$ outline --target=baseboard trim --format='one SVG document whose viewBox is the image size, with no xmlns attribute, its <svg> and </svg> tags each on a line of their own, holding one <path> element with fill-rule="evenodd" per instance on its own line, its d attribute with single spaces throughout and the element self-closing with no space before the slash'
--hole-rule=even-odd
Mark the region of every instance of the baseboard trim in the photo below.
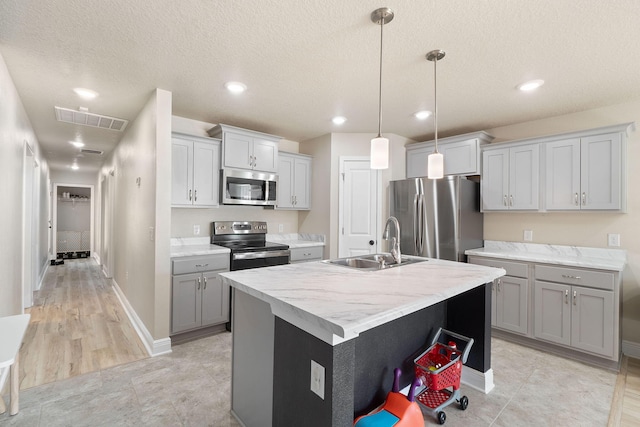
<svg viewBox="0 0 640 427">
<path fill-rule="evenodd" d="M 101 260 L 99 255 L 95 251 L 91 253 L 91 256 L 94 258 L 98 265 L 101 265 Z"/>
<path fill-rule="evenodd" d="M 48 259 L 41 270 L 41 273 L 36 287 L 33 291 L 39 291 L 41 288 L 45 277 L 47 272 L 50 265 L 50 261 Z"/>
<path fill-rule="evenodd" d="M 640 359 L 640 343 L 631 341 L 623 340 L 622 343 L 622 350 L 623 354 L 633 358 Z"/>
<path fill-rule="evenodd" d="M 125 295 L 115 280 L 112 279 L 113 288 L 125 311 L 133 326 L 150 356 L 153 357 L 169 353 L 171 353 L 171 340 L 169 337 L 157 340 L 154 340 L 152 336 L 129 302 Z"/>
<path fill-rule="evenodd" d="M 483 393 L 487 394 L 493 389 L 495 385 L 493 379 L 493 371 L 491 368 L 487 371 L 483 373 L 474 369 L 464 366 L 462 370 L 461 382 L 466 385 Z"/>
</svg>

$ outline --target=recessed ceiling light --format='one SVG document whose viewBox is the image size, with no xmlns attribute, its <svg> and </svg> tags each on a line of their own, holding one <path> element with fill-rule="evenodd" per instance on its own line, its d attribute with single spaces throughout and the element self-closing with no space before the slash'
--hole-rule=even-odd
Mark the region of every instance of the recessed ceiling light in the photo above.
<svg viewBox="0 0 640 427">
<path fill-rule="evenodd" d="M 85 146 L 86 145 L 82 142 L 76 141 L 69 141 L 69 143 L 78 148 L 81 148 Z"/>
<path fill-rule="evenodd" d="M 332 122 L 337 125 L 341 125 L 345 123 L 347 120 L 345 117 L 341 116 L 337 116 L 332 119 Z"/>
<path fill-rule="evenodd" d="M 538 88 L 544 84 L 544 80 L 537 79 L 535 80 L 529 81 L 521 84 L 517 86 L 518 89 L 522 91 L 532 91 Z"/>
<path fill-rule="evenodd" d="M 232 82 L 234 81 L 225 83 L 225 88 L 231 92 L 235 94 L 239 94 L 244 92 L 245 90 L 246 92 L 247 87 L 246 85 L 240 82 Z"/>
<path fill-rule="evenodd" d="M 72 170 L 78 170 L 79 168 L 77 164 L 73 164 L 71 167 Z"/>
<path fill-rule="evenodd" d="M 423 110 L 415 113 L 414 114 L 415 117 L 420 120 L 424 120 L 431 116 L 432 114 L 432 112 L 427 110 Z"/>
<path fill-rule="evenodd" d="M 96 98 L 99 94 L 96 92 L 92 90 L 84 88 L 73 88 L 74 92 L 79 96 L 85 99 L 92 99 Z"/>
</svg>

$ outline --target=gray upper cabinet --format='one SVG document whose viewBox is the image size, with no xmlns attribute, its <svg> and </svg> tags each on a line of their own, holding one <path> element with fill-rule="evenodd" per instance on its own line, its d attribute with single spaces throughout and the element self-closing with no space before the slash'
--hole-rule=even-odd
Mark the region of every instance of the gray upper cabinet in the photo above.
<svg viewBox="0 0 640 427">
<path fill-rule="evenodd" d="M 243 169 L 277 173 L 278 167 L 278 142 L 281 137 L 235 127 L 227 125 L 220 124 L 209 130 L 209 136 L 222 139 L 222 166 L 226 168 Z"/>
<path fill-rule="evenodd" d="M 309 210 L 311 197 L 311 169 L 312 159 L 310 156 L 292 153 L 280 152 L 278 158 L 279 165 L 278 170 L 277 205 L 278 209 L 286 209 Z"/>
<path fill-rule="evenodd" d="M 492 136 L 484 132 L 475 132 L 466 134 L 442 139 L 438 141 L 438 150 L 443 154 L 444 160 L 444 175 L 479 175 L 481 171 L 480 146 L 494 140 Z M 428 175 L 428 155 L 434 152 L 435 146 L 435 141 L 427 141 L 406 146 L 406 170 L 407 178 L 424 177 Z"/>
<path fill-rule="evenodd" d="M 172 181 L 171 196 L 172 206 L 185 207 L 210 207 L 219 205 L 220 141 L 216 139 L 172 133 Z"/>
<path fill-rule="evenodd" d="M 622 139 L 620 133 L 610 133 L 606 134 L 550 142 L 546 144 L 546 210 L 619 210 L 623 209 L 622 186 Z"/>
<path fill-rule="evenodd" d="M 539 210 L 539 144 L 519 144 L 514 146 L 504 146 L 500 145 L 483 150 L 483 161 L 481 189 L 482 195 L 482 207 L 484 211 L 505 210 Z"/>
</svg>

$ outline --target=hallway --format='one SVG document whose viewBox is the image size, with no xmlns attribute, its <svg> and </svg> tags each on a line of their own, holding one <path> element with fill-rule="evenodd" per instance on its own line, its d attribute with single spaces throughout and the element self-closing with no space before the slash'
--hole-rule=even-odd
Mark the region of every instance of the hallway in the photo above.
<svg viewBox="0 0 640 427">
<path fill-rule="evenodd" d="M 25 389 L 149 357 L 147 352 L 131 324 L 115 293 L 109 280 L 104 278 L 99 265 L 91 258 L 65 260 L 65 265 L 49 266 L 41 289 L 34 293 L 34 306 L 27 310 L 32 316 L 20 352 L 20 389 Z"/>
</svg>

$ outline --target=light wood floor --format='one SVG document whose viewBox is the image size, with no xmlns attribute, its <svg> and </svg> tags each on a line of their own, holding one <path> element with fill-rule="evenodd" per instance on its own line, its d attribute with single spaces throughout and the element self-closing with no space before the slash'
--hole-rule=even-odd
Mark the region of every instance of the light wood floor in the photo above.
<svg viewBox="0 0 640 427">
<path fill-rule="evenodd" d="M 621 369 L 617 379 L 608 425 L 609 427 L 626 426 L 640 426 L 640 360 L 624 356 L 621 366 Z"/>
<path fill-rule="evenodd" d="M 131 324 L 111 285 L 110 280 L 106 279 L 93 259 L 65 260 L 65 265 L 49 266 L 42 288 L 34 294 L 34 306 L 27 311 L 32 315 L 20 352 L 20 390 L 148 357 L 147 352 Z"/>
</svg>

